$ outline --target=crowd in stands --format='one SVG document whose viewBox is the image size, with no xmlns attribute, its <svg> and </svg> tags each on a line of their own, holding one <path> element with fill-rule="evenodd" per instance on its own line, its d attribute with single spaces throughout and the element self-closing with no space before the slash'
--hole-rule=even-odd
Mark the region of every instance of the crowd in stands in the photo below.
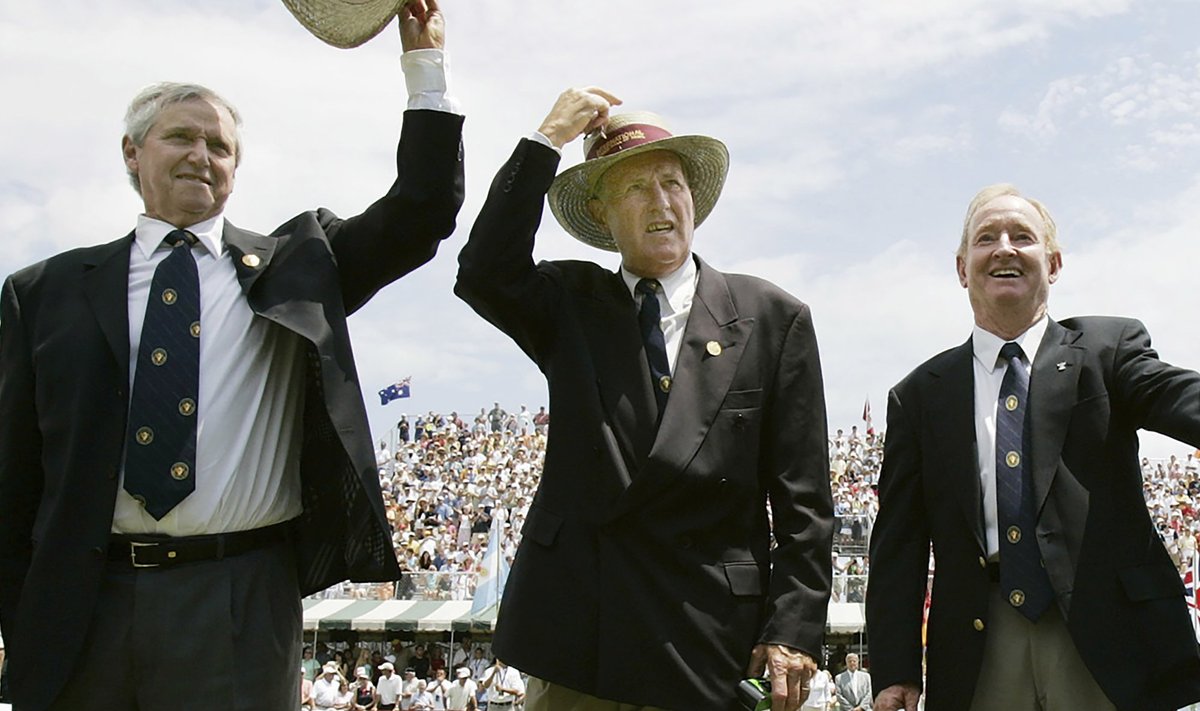
<svg viewBox="0 0 1200 711">
<path fill-rule="evenodd" d="M 378 709 L 402 709 L 416 711 L 455 711 L 460 709 L 496 707 L 508 709 L 519 708 L 524 692 L 524 678 L 520 672 L 490 657 L 487 645 L 474 643 L 468 635 L 454 645 L 414 643 L 407 645 L 400 640 L 334 648 L 323 642 L 303 647 L 300 671 L 301 711 L 374 711 Z"/>
<path fill-rule="evenodd" d="M 365 586 L 347 584 L 325 592 L 329 595 L 380 598 L 463 600 L 473 597 L 475 577 L 487 543 L 493 513 L 504 510 L 502 553 L 511 561 L 540 475 L 550 417 L 543 406 L 536 414 L 523 405 L 513 414 L 496 404 L 464 419 L 456 412 L 441 414 L 432 412 L 410 419 L 405 414 L 378 447 L 377 459 L 387 514 L 393 526 L 393 540 L 405 574 L 397 584 Z M 876 493 L 885 436 L 867 424 L 865 431 L 836 429 L 829 439 L 830 476 L 836 514 L 833 599 L 837 602 L 862 602 L 868 570 L 867 543 L 878 506 Z M 1146 500 L 1158 529 L 1181 567 L 1190 561 L 1200 530 L 1200 476 L 1196 453 L 1162 460 L 1143 460 Z"/>
</svg>

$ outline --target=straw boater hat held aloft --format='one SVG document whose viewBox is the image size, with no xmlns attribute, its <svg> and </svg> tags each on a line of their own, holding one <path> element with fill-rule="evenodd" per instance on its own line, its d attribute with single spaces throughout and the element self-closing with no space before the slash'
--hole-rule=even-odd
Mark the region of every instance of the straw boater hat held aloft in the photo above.
<svg viewBox="0 0 1200 711">
<path fill-rule="evenodd" d="M 285 5 L 303 26 L 320 39 L 333 46 L 345 49 L 357 47 L 379 34 L 409 0 L 283 0 Z"/>
<path fill-rule="evenodd" d="M 720 140 L 700 135 L 672 135 L 659 115 L 649 112 L 630 112 L 611 116 L 603 133 L 595 132 L 587 137 L 583 145 L 585 161 L 567 169 L 555 178 L 548 192 L 548 199 L 552 213 L 566 231 L 586 244 L 609 251 L 617 251 L 617 245 L 607 230 L 595 221 L 588 209 L 588 201 L 596 197 L 596 189 L 602 175 L 619 161 L 653 150 L 669 150 L 680 158 L 691 189 L 694 207 L 694 225 L 699 226 L 712 210 L 722 190 L 728 170 L 729 160 L 727 147 Z"/>
</svg>

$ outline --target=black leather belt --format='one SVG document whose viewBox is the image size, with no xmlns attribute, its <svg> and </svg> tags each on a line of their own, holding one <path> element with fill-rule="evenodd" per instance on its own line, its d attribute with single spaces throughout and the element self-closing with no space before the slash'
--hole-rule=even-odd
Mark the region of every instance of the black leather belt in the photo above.
<svg viewBox="0 0 1200 711">
<path fill-rule="evenodd" d="M 287 540 L 291 522 L 284 522 L 265 527 L 243 531 L 208 535 L 182 537 L 112 534 L 108 549 L 108 560 L 112 562 L 122 562 L 136 569 L 152 568 L 232 557 L 260 548 Z"/>
</svg>

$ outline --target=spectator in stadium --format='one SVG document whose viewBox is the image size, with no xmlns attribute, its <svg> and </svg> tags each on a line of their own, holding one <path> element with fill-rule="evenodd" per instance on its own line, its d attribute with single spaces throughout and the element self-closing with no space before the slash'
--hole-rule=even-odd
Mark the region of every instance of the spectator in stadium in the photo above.
<svg viewBox="0 0 1200 711">
<path fill-rule="evenodd" d="M 859 668 L 859 658 L 857 654 L 851 653 L 845 656 L 846 669 L 835 677 L 835 683 L 837 699 L 840 711 L 871 711 L 873 694 L 870 675 Z"/>
<path fill-rule="evenodd" d="M 300 654 L 301 597 L 344 579 L 392 579 L 398 571 L 389 543 L 346 318 L 382 288 L 434 257 L 438 242 L 451 234 L 462 199 L 461 122 L 444 95 L 443 22 L 434 0 L 419 0 L 383 10 L 399 14 L 404 74 L 412 90 L 396 156 L 397 176 L 384 195 L 356 217 L 341 219 L 324 209 L 300 213 L 269 236 L 234 227 L 223 215 L 243 153 L 237 109 L 205 86 L 163 82 L 143 89 L 130 103 L 121 148 L 124 165 L 145 209 L 131 231 L 113 242 L 67 251 L 9 276 L 0 294 L 0 622 L 9 644 L 12 694 L 17 708 L 132 708 L 147 698 L 160 707 L 237 698 L 248 707 L 283 709 L 299 705 L 294 671 Z M 235 659 L 254 658 L 256 683 L 248 685 Z M 299 163 L 313 165 L 309 145 L 297 145 Z M 148 71 L 167 69 L 148 59 Z"/>
<path fill-rule="evenodd" d="M 416 694 L 418 690 L 418 682 L 419 680 L 412 667 L 405 667 L 402 685 L 402 690 L 399 704 L 399 708 L 406 711 L 412 708 Z"/>
<path fill-rule="evenodd" d="M 1126 318 L 1084 317 L 1055 321 L 1046 314 L 1050 289 L 1064 264 L 1053 219 L 1043 205 L 1006 184 L 980 190 L 968 208 L 956 260 L 960 283 L 966 290 L 976 323 L 969 341 L 922 364 L 890 391 L 879 510 L 872 537 L 867 616 L 872 674 L 879 688 L 876 709 L 915 708 L 922 685 L 922 623 L 930 545 L 937 551 L 928 627 L 926 691 L 928 709 L 1175 709 L 1200 699 L 1200 656 L 1179 577 L 1147 514 L 1136 430 L 1149 428 L 1200 447 L 1200 374 L 1160 361 L 1141 322 Z"/>
<path fill-rule="evenodd" d="M 427 688 L 432 698 L 432 708 L 436 711 L 445 711 L 446 707 L 446 695 L 452 683 L 447 678 L 447 670 L 444 667 L 435 669 Z M 435 658 L 437 657 L 435 648 Z"/>
<path fill-rule="evenodd" d="M 300 707 L 302 711 L 310 711 L 313 707 L 313 681 L 308 676 L 308 671 L 304 666 L 300 666 Z"/>
<path fill-rule="evenodd" d="M 315 711 L 325 711 L 336 708 L 341 701 L 341 683 L 342 678 L 337 664 L 331 661 L 324 664 L 322 668 L 322 673 L 313 683 L 312 697 Z"/>
<path fill-rule="evenodd" d="M 396 709 L 403 692 L 403 682 L 400 676 L 394 672 L 394 664 L 388 660 L 380 664 L 381 676 L 376 683 L 380 711 L 389 711 Z"/>
<path fill-rule="evenodd" d="M 301 664 L 305 671 L 305 677 L 311 681 L 315 679 L 319 672 L 321 665 L 315 658 L 312 647 L 307 645 L 303 647 Z"/>
<path fill-rule="evenodd" d="M 486 691 L 487 707 L 488 711 L 510 709 L 525 695 L 525 686 L 520 673 L 517 669 L 506 664 L 501 659 L 496 659 L 494 663 L 485 674 L 479 686 Z M 563 708 L 561 705 L 554 708 Z"/>
<path fill-rule="evenodd" d="M 475 711 L 476 705 L 477 686 L 471 678 L 471 671 L 465 667 L 459 667 L 456 672 L 456 680 L 447 692 L 446 698 L 448 711 Z"/>
<path fill-rule="evenodd" d="M 811 677 L 809 694 L 801 706 L 801 711 L 832 711 L 837 705 L 836 692 L 836 687 L 830 674 L 823 663 L 823 658 L 818 660 L 819 667 L 816 673 Z"/>
<path fill-rule="evenodd" d="M 353 693 L 352 708 L 356 711 L 373 711 L 377 708 L 378 698 L 376 689 L 370 678 L 370 669 L 365 666 L 359 666 L 356 671 L 356 682 L 352 689 Z"/>
<path fill-rule="evenodd" d="M 820 648 L 829 596 L 832 523 L 824 399 L 815 337 L 808 306 L 764 280 L 715 271 L 692 253 L 693 227 L 708 215 L 722 189 L 729 161 L 725 145 L 705 136 L 672 136 L 653 114 L 608 115 L 615 96 L 596 88 L 564 91 L 533 138 L 522 140 L 498 176 L 461 255 L 456 293 L 518 343 L 548 377 L 551 406 L 563 401 L 523 540 L 510 573 L 495 636 L 496 653 L 530 673 L 528 710 L 548 708 L 543 699 L 566 694 L 614 703 L 712 709 L 731 706 L 739 679 L 769 669 L 777 708 L 797 709 Z M 584 261 L 534 262 L 531 254 L 547 191 L 554 214 L 568 232 L 589 244 L 621 253 L 618 273 Z M 584 162 L 554 177 L 562 146 L 587 132 Z"/>
</svg>

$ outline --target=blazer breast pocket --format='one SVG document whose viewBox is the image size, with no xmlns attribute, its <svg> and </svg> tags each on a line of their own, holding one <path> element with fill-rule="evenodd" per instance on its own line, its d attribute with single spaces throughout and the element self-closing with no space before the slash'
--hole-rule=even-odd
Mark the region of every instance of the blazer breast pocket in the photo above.
<svg viewBox="0 0 1200 711">
<path fill-rule="evenodd" d="M 753 389 L 751 390 L 732 390 L 727 392 L 723 401 L 720 409 L 725 410 L 756 409 L 762 406 L 762 389 Z"/>
<path fill-rule="evenodd" d="M 535 505 L 530 508 L 524 525 L 522 529 L 522 535 L 545 547 L 553 546 L 564 518 L 539 506 Z"/>
</svg>

